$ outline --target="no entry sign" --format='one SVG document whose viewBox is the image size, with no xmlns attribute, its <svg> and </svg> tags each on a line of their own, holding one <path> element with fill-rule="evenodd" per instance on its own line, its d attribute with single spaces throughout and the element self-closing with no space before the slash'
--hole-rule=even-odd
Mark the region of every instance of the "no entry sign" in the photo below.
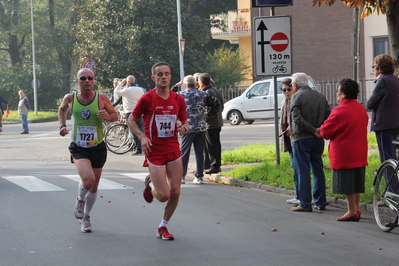
<svg viewBox="0 0 399 266">
<path fill-rule="evenodd" d="M 253 34 L 254 56 L 255 74 L 258 76 L 265 76 L 290 75 L 292 72 L 292 57 L 291 34 L 291 16 L 275 16 L 273 17 L 258 17 L 254 19 L 254 30 Z"/>
<path fill-rule="evenodd" d="M 289 40 L 288 36 L 281 32 L 278 32 L 273 35 L 270 40 L 270 45 L 273 50 L 277 52 L 282 52 L 286 50 L 289 44 Z"/>
</svg>

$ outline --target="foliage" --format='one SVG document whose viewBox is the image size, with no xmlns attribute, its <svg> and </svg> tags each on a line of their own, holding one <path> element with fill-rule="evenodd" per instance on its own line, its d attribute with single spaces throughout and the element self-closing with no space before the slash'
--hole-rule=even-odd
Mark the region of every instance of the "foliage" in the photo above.
<svg viewBox="0 0 399 266">
<path fill-rule="evenodd" d="M 218 86 L 222 86 L 231 85 L 240 82 L 244 80 L 246 74 L 250 68 L 246 63 L 247 59 L 245 57 L 239 49 L 234 49 L 231 47 L 227 47 L 223 44 L 221 47 L 216 49 L 212 52 L 209 52 L 206 58 L 207 65 L 204 72 L 208 72 L 215 81 Z"/>
<path fill-rule="evenodd" d="M 29 98 L 33 95 L 33 91 L 29 82 L 30 78 L 30 74 L 29 70 L 24 67 L 18 66 L 12 66 L 6 67 L 2 66 L 0 69 L 0 76 L 1 96 L 8 101 L 10 109 L 17 109 L 18 104 L 19 100 L 18 90 L 23 89 L 26 93 Z M 21 71 L 21 67 L 23 70 L 25 71 Z"/>
<path fill-rule="evenodd" d="M 86 60 L 93 60 L 96 66 L 97 86 L 102 89 L 110 88 L 113 77 L 125 77 L 130 74 L 137 76 L 140 85 L 149 89 L 153 86 L 150 70 L 152 65 L 158 61 L 167 61 L 171 66 L 174 83 L 179 80 L 179 67 L 176 2 L 155 0 L 123 0 L 107 1 L 64 0 L 60 1 L 48 0 L 35 0 L 33 8 L 34 21 L 36 65 L 40 65 L 40 71 L 37 71 L 37 78 L 41 82 L 37 92 L 37 96 L 39 110 L 57 107 L 57 101 L 75 85 L 74 75 Z M 15 108 L 18 100 L 17 93 L 18 89 L 25 89 L 33 106 L 32 71 L 32 52 L 30 2 L 19 0 L 10 1 L 0 0 L 0 94 L 11 102 L 10 107 Z M 186 73 L 202 72 L 205 64 L 206 51 L 212 51 L 226 41 L 210 40 L 210 12 L 220 12 L 236 8 L 236 0 L 181 0 L 183 36 L 186 40 L 185 55 L 185 69 Z"/>
<path fill-rule="evenodd" d="M 293 173 L 290 160 L 288 153 L 282 153 L 280 157 L 280 165 L 276 167 L 275 152 L 275 145 L 271 144 L 248 144 L 232 151 L 223 151 L 222 156 L 222 164 L 242 164 L 251 163 L 251 165 L 236 166 L 233 170 L 223 173 L 224 175 L 257 183 L 267 184 L 272 186 L 285 188 L 290 190 L 294 190 Z M 368 162 L 369 164 L 366 168 L 366 172 L 365 193 L 361 193 L 361 199 L 364 203 L 368 203 L 372 202 L 373 191 L 374 171 L 380 166 L 380 161 L 378 153 L 370 152 L 368 156 Z M 322 157 L 326 182 L 326 190 L 327 196 L 339 198 L 343 196 L 331 193 L 332 170 L 329 167 L 329 160 L 326 148 Z M 370 133 L 367 138 L 372 141 L 375 140 L 375 135 Z"/>
<path fill-rule="evenodd" d="M 368 16 L 375 12 L 379 15 L 380 14 L 384 14 L 386 15 L 389 40 L 392 56 L 395 62 L 396 67 L 399 68 L 399 19 L 398 21 L 399 13 L 399 1 L 395 0 L 342 0 L 340 1 L 350 7 L 362 7 L 364 8 L 361 14 L 361 18 Z M 319 7 L 323 2 L 330 6 L 335 3 L 335 0 L 313 0 L 313 5 L 319 4 Z"/>
<path fill-rule="evenodd" d="M 382 13 L 382 14 L 386 14 L 386 8 L 390 1 L 391 0 L 342 0 L 340 1 L 349 7 L 362 7 L 364 8 L 361 15 L 361 18 L 363 18 L 370 15 L 375 11 L 378 15 Z M 330 6 L 335 3 L 335 0 L 313 0 L 313 5 L 314 5 L 318 4 L 319 6 L 323 3 L 324 3 Z"/>
<path fill-rule="evenodd" d="M 68 11 L 76 0 L 65 0 L 54 5 L 50 16 L 50 9 L 49 2 L 55 2 L 51 0 L 47 1 L 39 0 L 34 2 L 33 14 L 34 16 L 34 26 L 36 65 L 41 67 L 37 71 L 36 76 L 40 83 L 37 92 L 37 105 L 39 109 L 50 109 L 56 107 L 57 99 L 62 97 L 69 89 L 71 85 L 70 80 L 70 65 L 73 47 L 74 39 L 69 33 L 69 23 L 71 20 L 72 13 Z M 33 109 L 34 101 L 32 82 L 33 78 L 32 55 L 31 23 L 30 2 L 18 0 L 12 1 L 0 1 L 0 82 L 0 89 L 2 94 L 10 103 L 9 107 L 16 110 L 18 99 L 18 90 L 22 89 L 28 94 Z M 11 37 L 14 42 L 10 43 Z"/>
<path fill-rule="evenodd" d="M 110 86 L 114 77 L 125 77 L 133 73 L 141 86 L 148 89 L 153 87 L 153 83 L 150 78 L 152 65 L 157 62 L 164 61 L 170 64 L 173 76 L 172 83 L 176 83 L 180 80 L 179 71 L 179 56 L 177 32 L 177 18 L 176 3 L 172 1 L 161 2 L 155 1 L 126 1 L 122 0 L 112 1 L 100 1 L 96 0 L 77 9 L 83 15 L 80 23 L 75 27 L 75 32 L 85 32 L 78 37 L 78 43 L 77 52 L 81 60 L 95 60 L 97 81 L 103 85 Z M 181 2 L 182 29 L 183 35 L 186 40 L 184 59 L 185 72 L 191 73 L 198 72 L 204 63 L 205 51 L 205 45 L 211 40 L 210 35 L 209 8 L 206 18 L 202 9 L 201 15 L 196 14 L 199 2 L 209 2 L 207 1 L 192 1 L 186 0 Z"/>
</svg>

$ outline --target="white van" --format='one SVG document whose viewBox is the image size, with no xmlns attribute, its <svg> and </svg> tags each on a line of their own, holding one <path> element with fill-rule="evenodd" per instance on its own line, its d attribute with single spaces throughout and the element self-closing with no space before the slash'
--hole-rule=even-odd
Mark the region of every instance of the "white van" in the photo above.
<svg viewBox="0 0 399 266">
<path fill-rule="evenodd" d="M 255 82 L 238 97 L 226 102 L 222 114 L 224 120 L 228 120 L 231 125 L 238 125 L 243 121 L 247 124 L 252 124 L 255 119 L 265 119 L 274 118 L 274 86 L 273 79 L 266 79 Z M 277 80 L 278 104 L 279 104 L 278 108 L 281 108 L 280 104 L 284 98 L 280 86 L 281 80 L 293 77 L 278 77 Z M 309 77 L 309 87 L 316 90 L 316 85 L 311 77 Z"/>
</svg>

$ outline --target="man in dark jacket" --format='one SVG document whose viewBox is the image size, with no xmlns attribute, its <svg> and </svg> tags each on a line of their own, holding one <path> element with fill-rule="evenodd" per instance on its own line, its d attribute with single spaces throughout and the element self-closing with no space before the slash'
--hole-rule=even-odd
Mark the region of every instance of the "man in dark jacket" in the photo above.
<svg viewBox="0 0 399 266">
<path fill-rule="evenodd" d="M 190 128 L 188 133 L 182 136 L 181 146 L 183 161 L 183 176 L 182 183 L 185 183 L 185 178 L 187 171 L 191 147 L 193 143 L 196 160 L 196 168 L 194 183 L 199 184 L 203 184 L 205 136 L 207 128 L 206 125 L 206 117 L 212 117 L 218 114 L 220 106 L 219 101 L 208 93 L 195 88 L 196 81 L 193 76 L 190 75 L 185 77 L 183 81 L 185 90 L 180 93 L 185 99 L 187 109 L 188 121 Z"/>
<path fill-rule="evenodd" d="M 293 148 L 294 168 L 295 174 L 298 178 L 298 185 L 300 205 L 291 208 L 292 211 L 299 211 L 312 212 L 312 193 L 310 177 L 310 169 L 313 173 L 313 196 L 316 207 L 320 210 L 324 210 L 326 205 L 325 178 L 323 169 L 322 154 L 324 150 L 324 139 L 321 137 L 319 128 L 328 117 L 330 113 L 330 107 L 324 95 L 312 89 L 308 86 L 308 76 L 304 73 L 293 73 L 292 85 L 296 93 L 292 94 L 290 105 L 290 115 L 291 139 Z"/>
<path fill-rule="evenodd" d="M 8 103 L 0 94 L 0 113 L 1 111 L 3 115 L 4 114 L 4 110 L 2 105 L 4 102 L 7 106 L 8 104 Z"/>
<path fill-rule="evenodd" d="M 223 125 L 222 113 L 224 106 L 223 98 L 220 92 L 216 88 L 212 86 L 210 76 L 206 73 L 202 73 L 198 78 L 199 89 L 205 91 L 209 94 L 216 98 L 220 103 L 220 108 L 217 114 L 214 116 L 206 119 L 207 129 L 205 136 L 205 161 L 204 166 L 206 170 L 205 174 L 217 173 L 221 171 L 221 147 L 220 136 L 221 128 Z"/>
<path fill-rule="evenodd" d="M 4 103 L 8 105 L 8 103 L 1 95 L 0 98 L 0 132 L 2 132 L 2 118 L 4 111 L 2 105 L 2 103 Z"/>
</svg>

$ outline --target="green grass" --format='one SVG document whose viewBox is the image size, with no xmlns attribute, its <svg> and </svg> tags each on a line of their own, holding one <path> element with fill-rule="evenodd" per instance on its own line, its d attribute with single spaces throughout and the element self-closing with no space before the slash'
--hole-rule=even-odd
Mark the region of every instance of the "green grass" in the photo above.
<svg viewBox="0 0 399 266">
<path fill-rule="evenodd" d="M 54 117 L 58 117 L 58 112 L 56 111 L 38 111 L 38 115 L 34 115 L 36 114 L 32 111 L 28 113 L 28 121 L 32 121 L 37 120 L 46 119 Z M 17 110 L 11 110 L 11 112 L 8 117 L 7 119 L 5 116 L 5 112 L 3 115 L 3 123 L 11 122 L 16 120 L 20 120 L 20 115 L 19 115 Z"/>
<path fill-rule="evenodd" d="M 280 153 L 280 166 L 276 165 L 275 145 L 271 144 L 249 144 L 233 150 L 222 151 L 222 164 L 236 164 L 257 163 L 249 166 L 238 166 L 232 170 L 227 172 L 223 172 L 224 175 L 243 180 L 258 183 L 267 184 L 272 186 L 285 188 L 290 190 L 294 190 L 293 174 L 288 153 Z M 372 202 L 373 192 L 374 170 L 378 168 L 380 164 L 378 152 L 370 152 L 368 158 L 369 166 L 366 167 L 366 172 L 365 193 L 361 194 L 361 200 L 367 204 Z M 322 156 L 326 181 L 326 190 L 327 196 L 338 198 L 344 197 L 342 195 L 331 194 L 331 181 L 332 171 L 329 167 L 329 160 L 326 148 Z M 369 146 L 372 150 L 377 146 L 374 134 L 368 134 Z"/>
</svg>

